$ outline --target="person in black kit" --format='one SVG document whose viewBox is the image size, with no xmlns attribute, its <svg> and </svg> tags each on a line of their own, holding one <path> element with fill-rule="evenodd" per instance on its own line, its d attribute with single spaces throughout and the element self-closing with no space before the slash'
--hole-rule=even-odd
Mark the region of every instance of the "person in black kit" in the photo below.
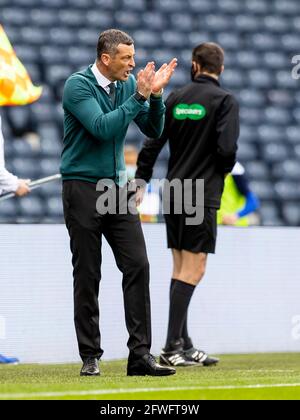
<svg viewBox="0 0 300 420">
<path fill-rule="evenodd" d="M 165 129 L 160 139 L 147 139 L 139 155 L 136 174 L 136 178 L 149 182 L 152 176 L 153 167 L 158 156 L 165 143 L 169 140 L 170 152 L 167 180 L 171 181 L 177 179 L 182 180 L 204 180 L 204 222 L 195 226 L 189 226 L 186 222 L 187 214 L 178 214 L 174 211 L 165 215 L 167 229 L 168 247 L 172 249 L 174 267 L 170 290 L 170 304 L 168 333 L 165 347 L 160 355 L 160 362 L 165 365 L 178 366 L 200 365 L 207 366 L 216 364 L 220 361 L 195 348 L 188 333 L 187 322 L 188 308 L 195 289 L 205 274 L 208 254 L 214 254 L 217 234 L 217 211 L 220 205 L 226 174 L 230 173 L 236 163 L 237 142 L 239 135 L 239 106 L 232 94 L 221 87 L 218 78 L 224 70 L 224 52 L 221 47 L 213 43 L 204 43 L 194 49 L 192 61 L 192 82 L 169 95 L 166 104 L 167 108 Z M 141 188 L 139 200 L 141 201 L 143 192 Z"/>
</svg>

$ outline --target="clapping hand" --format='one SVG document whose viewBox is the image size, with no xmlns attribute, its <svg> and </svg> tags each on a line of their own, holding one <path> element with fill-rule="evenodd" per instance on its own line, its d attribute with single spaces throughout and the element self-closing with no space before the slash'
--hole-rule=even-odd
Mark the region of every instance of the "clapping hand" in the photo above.
<svg viewBox="0 0 300 420">
<path fill-rule="evenodd" d="M 154 80 L 152 86 L 152 93 L 155 94 L 160 94 L 162 91 L 168 84 L 177 66 L 177 60 L 175 57 L 169 64 L 165 64 L 155 73 Z"/>
</svg>

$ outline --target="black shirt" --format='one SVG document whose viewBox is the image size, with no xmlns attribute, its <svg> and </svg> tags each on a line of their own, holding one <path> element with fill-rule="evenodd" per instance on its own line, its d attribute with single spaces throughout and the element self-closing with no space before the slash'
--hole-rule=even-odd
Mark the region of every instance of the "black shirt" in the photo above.
<svg viewBox="0 0 300 420">
<path fill-rule="evenodd" d="M 139 155 L 136 179 L 144 179 L 147 183 L 151 179 L 155 162 L 165 143 L 169 140 L 170 154 L 167 177 L 168 180 L 178 179 L 182 180 L 187 179 L 204 179 L 205 185 L 205 206 L 219 208 L 224 186 L 224 175 L 232 170 L 236 162 L 237 142 L 239 135 L 239 106 L 233 95 L 222 88 L 217 80 L 211 77 L 202 75 L 186 86 L 170 94 L 166 102 L 167 107 L 165 128 L 162 136 L 158 139 L 147 139 Z"/>
</svg>

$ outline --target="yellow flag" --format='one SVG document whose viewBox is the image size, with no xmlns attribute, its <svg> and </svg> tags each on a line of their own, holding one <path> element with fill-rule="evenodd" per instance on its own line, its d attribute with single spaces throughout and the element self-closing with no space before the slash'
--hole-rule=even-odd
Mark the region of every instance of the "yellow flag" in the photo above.
<svg viewBox="0 0 300 420">
<path fill-rule="evenodd" d="M 42 87 L 35 87 L 32 83 L 30 78 L 25 68 L 18 58 L 2 26 L 0 24 L 0 106 L 15 105 L 26 105 L 38 100 L 42 92 Z"/>
</svg>

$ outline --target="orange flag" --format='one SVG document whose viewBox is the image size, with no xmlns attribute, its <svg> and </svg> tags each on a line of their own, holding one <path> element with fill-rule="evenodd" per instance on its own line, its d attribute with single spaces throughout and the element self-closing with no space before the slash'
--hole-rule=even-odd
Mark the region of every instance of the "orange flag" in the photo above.
<svg viewBox="0 0 300 420">
<path fill-rule="evenodd" d="M 0 106 L 15 105 L 24 105 L 32 103 L 40 98 L 42 91 L 42 87 L 35 87 L 32 83 L 30 78 L 25 68 L 18 58 L 2 26 L 0 24 Z"/>
</svg>

